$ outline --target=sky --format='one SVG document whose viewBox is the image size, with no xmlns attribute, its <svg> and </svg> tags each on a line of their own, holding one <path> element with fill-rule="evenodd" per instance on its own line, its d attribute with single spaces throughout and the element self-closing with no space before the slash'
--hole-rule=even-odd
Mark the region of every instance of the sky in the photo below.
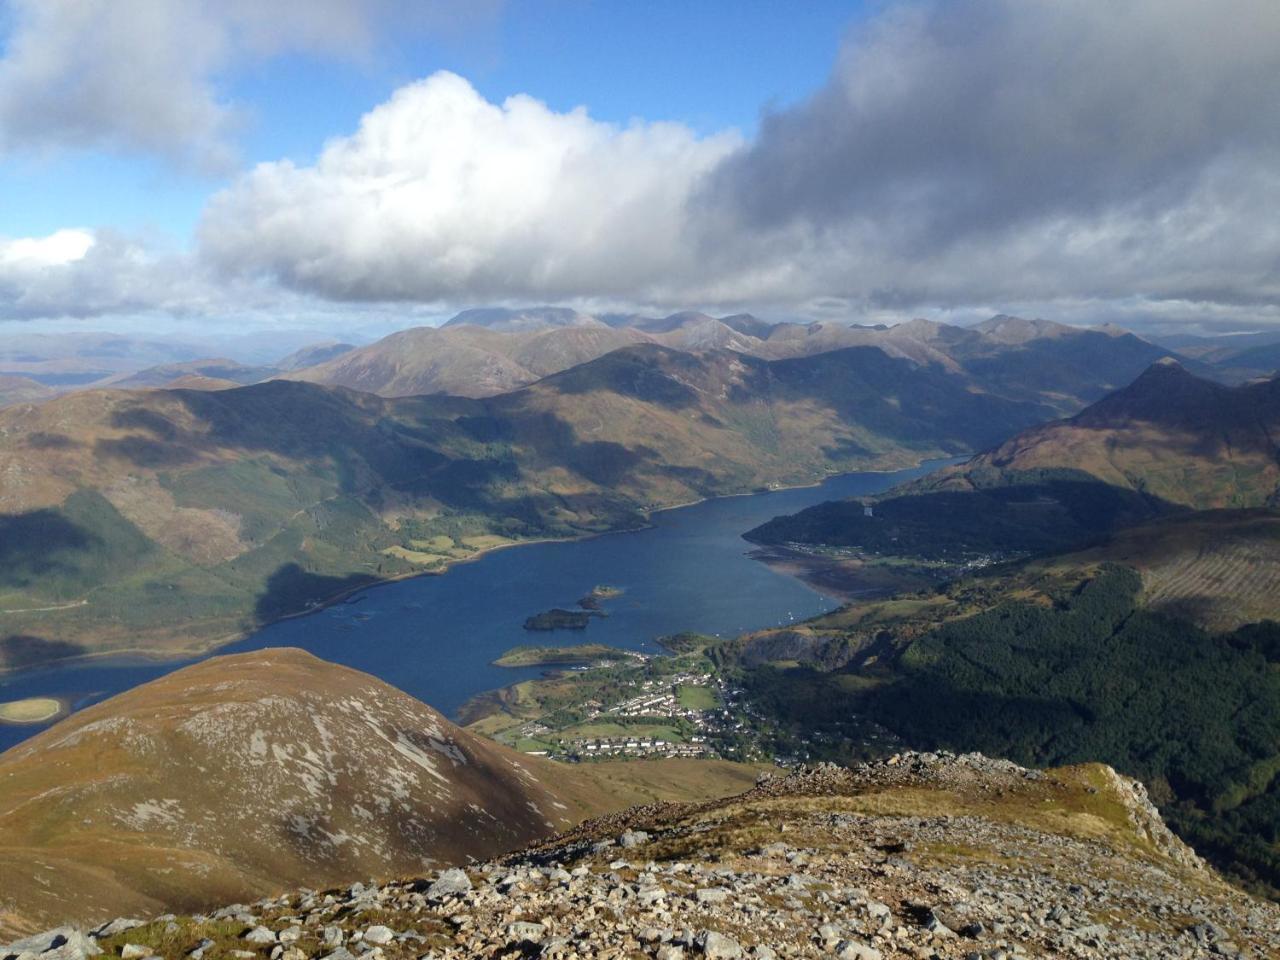
<svg viewBox="0 0 1280 960">
<path fill-rule="evenodd" d="M 809 0 L 791 5 L 755 0 L 511 0 L 0 0 L 0 334 L 18 329 L 110 329 L 178 334 L 301 328 L 358 339 L 479 305 L 561 303 L 591 310 L 753 312 L 770 319 L 894 322 L 916 316 L 964 322 L 1003 312 L 1160 331 L 1231 332 L 1280 326 L 1280 7 L 1272 0 Z"/>
</svg>

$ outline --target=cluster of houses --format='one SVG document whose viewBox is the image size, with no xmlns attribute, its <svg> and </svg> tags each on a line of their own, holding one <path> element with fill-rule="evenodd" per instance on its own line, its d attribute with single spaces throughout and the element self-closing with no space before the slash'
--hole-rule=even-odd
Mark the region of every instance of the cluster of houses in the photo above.
<svg viewBox="0 0 1280 960">
<path fill-rule="evenodd" d="M 570 740 L 565 745 L 568 752 L 584 759 L 612 756 L 643 757 L 700 757 L 711 756 L 714 752 L 706 742 L 706 737 L 694 736 L 687 742 L 676 742 L 654 737 L 617 737 L 582 738 Z"/>
<path fill-rule="evenodd" d="M 676 741 L 661 736 L 632 734 L 562 738 L 552 750 L 529 750 L 530 755 L 554 755 L 575 761 L 609 757 L 714 757 L 720 755 L 712 742 L 715 734 L 742 727 L 732 711 L 720 705 L 712 709 L 702 709 L 682 704 L 679 692 L 682 687 L 700 687 L 713 689 L 722 703 L 729 704 L 740 691 L 733 690 L 709 672 L 683 672 L 656 679 L 646 679 L 635 683 L 635 694 L 610 705 L 594 699 L 582 703 L 582 717 L 587 720 L 669 723 L 684 720 L 695 732 Z M 521 736 L 546 742 L 557 740 L 556 732 L 539 720 L 533 720 L 519 728 Z"/>
</svg>

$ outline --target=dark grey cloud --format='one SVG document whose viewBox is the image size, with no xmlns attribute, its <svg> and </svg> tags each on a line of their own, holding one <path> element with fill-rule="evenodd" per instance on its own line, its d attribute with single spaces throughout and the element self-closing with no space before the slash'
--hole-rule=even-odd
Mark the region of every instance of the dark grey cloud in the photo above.
<svg viewBox="0 0 1280 960">
<path fill-rule="evenodd" d="M 764 116 L 757 141 L 722 164 L 695 200 L 719 232 L 754 236 L 757 258 L 785 237 L 813 257 L 809 281 L 881 302 L 903 304 L 980 297 L 1138 294 L 1247 302 L 1275 298 L 1280 244 L 1262 212 L 1280 202 L 1280 5 L 1269 0 L 1077 0 L 942 0 L 892 5 L 849 35 L 828 84 L 805 104 Z"/>
<path fill-rule="evenodd" d="M 738 206 L 747 221 L 766 227 L 801 219 L 821 225 L 865 218 L 927 231 L 934 242 L 1060 214 L 1098 214 L 1119 205 L 1163 207 L 1187 194 L 1210 163 L 1231 153 L 1274 150 L 1280 140 L 1280 5 L 1268 0 L 1118 0 L 1061 3 L 1036 0 L 943 0 L 893 7 L 849 36 L 830 82 L 808 104 L 765 116 L 757 143 L 723 165 L 709 190 L 717 199 Z"/>
</svg>

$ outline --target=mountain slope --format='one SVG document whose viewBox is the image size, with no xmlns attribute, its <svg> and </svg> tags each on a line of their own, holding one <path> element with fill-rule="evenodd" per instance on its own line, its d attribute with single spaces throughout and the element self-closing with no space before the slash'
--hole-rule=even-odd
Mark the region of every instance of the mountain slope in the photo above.
<svg viewBox="0 0 1280 960">
<path fill-rule="evenodd" d="M 336 358 L 357 348 L 354 344 L 335 341 L 324 341 L 302 347 L 272 364 L 277 370 L 287 372 L 311 367 Z"/>
<path fill-rule="evenodd" d="M 815 544 L 941 559 L 969 559 L 1067 548 L 1115 531 L 1188 510 L 1275 507 L 1280 478 L 1280 379 L 1229 387 L 1193 376 L 1174 360 L 1164 359 L 1151 366 L 1129 386 L 1110 394 L 1073 417 L 1032 427 L 970 460 L 899 487 L 877 498 L 870 515 L 862 501 L 832 502 L 774 520 L 750 532 L 749 538 L 765 544 Z"/>
<path fill-rule="evenodd" d="M 282 648 L 206 660 L 86 709 L 0 756 L 0 929 L 32 929 L 68 918 L 99 922 L 124 912 L 186 911 L 251 899 L 291 886 L 328 886 L 376 877 L 403 876 L 501 853 L 594 815 L 652 795 L 612 763 L 579 771 L 515 752 L 453 725 L 432 709 L 369 675 L 318 659 L 298 649 Z M 694 797 L 717 796 L 740 788 L 755 772 L 729 763 L 652 764 L 656 780 L 684 776 Z"/>
<path fill-rule="evenodd" d="M 302 891 L 171 923 L 160 920 L 103 936 L 101 946 L 112 956 L 130 942 L 163 956 L 179 956 L 206 938 L 209 954 L 281 952 L 288 958 L 359 952 L 373 944 L 393 960 L 424 955 L 450 960 L 486 956 L 717 958 L 838 957 L 858 960 L 1024 956 L 1109 958 L 1274 955 L 1280 943 L 1280 910 L 1229 888 L 1168 833 L 1140 786 L 1097 764 L 1038 772 L 977 755 L 905 754 L 848 769 L 821 766 L 770 779 L 739 797 L 695 805 L 643 807 L 593 821 L 574 831 L 498 861 L 374 888 L 359 886 L 322 895 Z"/>
<path fill-rule="evenodd" d="M 1100 400 L 1072 418 L 1035 427 L 931 481 L 932 489 L 984 488 L 1022 473 L 1074 470 L 1116 487 L 1137 490 L 1169 502 L 1198 509 L 1260 506 L 1274 502 L 1280 482 L 1280 448 L 1274 438 L 1280 437 L 1280 379 L 1228 387 L 1195 377 L 1173 360 L 1164 360 L 1152 366 L 1130 385 Z"/>
<path fill-rule="evenodd" d="M 474 343 L 475 337 L 458 336 L 457 331 L 422 327 L 399 332 L 368 346 L 350 351 L 333 360 L 288 374 L 286 378 L 342 387 L 389 397 L 442 394 L 477 397 L 507 392 L 537 378 L 509 357 Z M 502 334 L 491 333 L 489 339 L 502 340 Z"/>
<path fill-rule="evenodd" d="M 56 390 L 28 377 L 13 375 L 6 375 L 0 374 L 0 407 L 10 406 L 14 404 L 40 402 L 49 399 L 56 395 Z"/>
<path fill-rule="evenodd" d="M 21 912 L 44 918 L 197 907 L 221 900 L 243 900 L 289 885 L 340 883 L 359 877 L 404 874 L 474 856 L 492 855 L 573 822 L 545 766 L 456 728 L 437 713 L 372 677 L 321 661 L 297 649 L 278 649 L 209 660 L 91 707 L 0 757 L 0 903 L 19 904 Z"/>
<path fill-rule="evenodd" d="M 516 392 L 482 400 L 441 397 L 393 399 L 281 379 L 234 390 L 87 391 L 0 415 L 0 667 L 106 649 L 195 650 L 384 577 L 436 570 L 494 544 L 638 526 L 651 509 L 778 484 L 809 483 L 841 470 L 896 468 L 985 447 L 1044 417 L 1044 409 L 975 392 L 966 379 L 863 348 L 774 363 L 719 351 L 697 356 L 647 344 L 608 354 Z"/>
</svg>

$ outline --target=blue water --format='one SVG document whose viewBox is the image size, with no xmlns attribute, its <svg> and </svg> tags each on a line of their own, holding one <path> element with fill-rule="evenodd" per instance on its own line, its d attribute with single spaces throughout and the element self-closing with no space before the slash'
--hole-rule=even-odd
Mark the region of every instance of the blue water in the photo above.
<svg viewBox="0 0 1280 960">
<path fill-rule="evenodd" d="M 567 542 L 535 544 L 497 551 L 438 576 L 425 576 L 372 587 L 336 606 L 270 625 L 219 652 L 239 652 L 271 646 L 300 646 L 323 658 L 369 672 L 450 715 L 475 694 L 539 675 L 540 668 L 514 669 L 494 667 L 490 662 L 514 645 L 601 642 L 633 649 L 658 651 L 654 638 L 685 630 L 727 636 L 814 616 L 836 606 L 835 600 L 748 557 L 751 547 L 740 535 L 767 520 L 830 499 L 873 493 L 935 468 L 937 463 L 895 473 L 846 474 L 814 487 L 719 499 L 655 514 L 650 529 Z M 0 701 L 43 695 L 68 698 L 75 710 L 175 670 L 193 660 L 157 662 L 122 657 L 12 674 L 0 679 Z M 621 587 L 626 593 L 603 604 L 609 616 L 593 619 L 586 631 L 527 632 L 521 627 L 527 616 L 556 607 L 570 608 L 597 583 Z M 0 751 L 39 731 L 40 726 L 0 725 Z"/>
</svg>

